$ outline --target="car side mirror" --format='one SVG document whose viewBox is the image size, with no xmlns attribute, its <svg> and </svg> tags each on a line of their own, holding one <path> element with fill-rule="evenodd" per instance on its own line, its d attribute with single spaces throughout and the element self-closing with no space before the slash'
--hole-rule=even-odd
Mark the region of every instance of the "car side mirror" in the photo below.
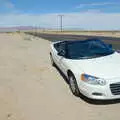
<svg viewBox="0 0 120 120">
<path fill-rule="evenodd" d="M 120 50 L 115 50 L 119 53 L 120 53 Z"/>
<path fill-rule="evenodd" d="M 63 56 L 64 58 L 65 54 L 65 51 L 63 50 L 59 51 L 58 54 L 59 56 Z"/>
</svg>

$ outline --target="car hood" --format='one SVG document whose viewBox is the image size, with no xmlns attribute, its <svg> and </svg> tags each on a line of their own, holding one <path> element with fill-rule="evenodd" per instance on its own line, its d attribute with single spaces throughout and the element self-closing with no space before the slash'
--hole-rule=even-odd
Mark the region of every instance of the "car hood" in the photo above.
<svg viewBox="0 0 120 120">
<path fill-rule="evenodd" d="M 106 79 L 113 78 L 120 78 L 120 54 L 119 54 L 116 52 L 112 54 L 107 56 L 96 58 L 91 59 L 77 60 L 72 60 L 72 64 L 74 64 L 74 68 L 75 66 L 78 72 L 80 68 L 81 69 L 82 69 L 84 73 L 98 77 L 103 78 L 108 78 Z"/>
</svg>

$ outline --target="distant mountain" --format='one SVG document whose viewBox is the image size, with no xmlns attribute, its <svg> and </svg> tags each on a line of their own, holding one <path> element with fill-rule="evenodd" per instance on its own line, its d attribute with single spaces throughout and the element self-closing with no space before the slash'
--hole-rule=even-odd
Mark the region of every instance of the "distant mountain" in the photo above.
<svg viewBox="0 0 120 120">
<path fill-rule="evenodd" d="M 35 28 L 36 27 L 28 26 L 17 26 L 19 27 L 14 27 L 15 29 L 20 30 L 31 30 Z"/>
<path fill-rule="evenodd" d="M 21 30 L 30 30 L 35 29 L 35 27 L 29 26 L 16 26 L 14 27 L 0 27 L 0 32 L 13 32 Z"/>
</svg>

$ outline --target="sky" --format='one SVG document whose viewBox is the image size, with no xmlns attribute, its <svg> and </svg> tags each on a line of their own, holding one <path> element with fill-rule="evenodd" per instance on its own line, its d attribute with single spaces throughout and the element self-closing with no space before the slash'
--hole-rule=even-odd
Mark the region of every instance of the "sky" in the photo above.
<svg viewBox="0 0 120 120">
<path fill-rule="evenodd" d="M 59 29 L 60 25 L 60 20 L 59 15 L 63 15 L 63 23 L 64 29 L 73 29 L 92 30 L 120 30 L 120 0 L 0 0 L 0 27 L 22 26 L 37 26 L 45 28 L 52 28 Z"/>
</svg>

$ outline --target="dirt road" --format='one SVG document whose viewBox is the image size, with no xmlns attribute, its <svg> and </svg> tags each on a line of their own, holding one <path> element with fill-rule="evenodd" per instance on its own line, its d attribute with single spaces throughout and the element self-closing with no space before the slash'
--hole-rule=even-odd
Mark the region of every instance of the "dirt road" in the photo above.
<svg viewBox="0 0 120 120">
<path fill-rule="evenodd" d="M 50 42 L 46 40 L 22 34 L 0 34 L 0 120 L 119 120 L 120 116 L 119 112 L 120 110 L 120 103 L 115 104 L 103 105 L 96 105 L 90 104 L 79 98 L 73 96 L 69 89 L 69 87 L 56 69 L 51 67 L 49 60 L 49 46 Z"/>
</svg>

